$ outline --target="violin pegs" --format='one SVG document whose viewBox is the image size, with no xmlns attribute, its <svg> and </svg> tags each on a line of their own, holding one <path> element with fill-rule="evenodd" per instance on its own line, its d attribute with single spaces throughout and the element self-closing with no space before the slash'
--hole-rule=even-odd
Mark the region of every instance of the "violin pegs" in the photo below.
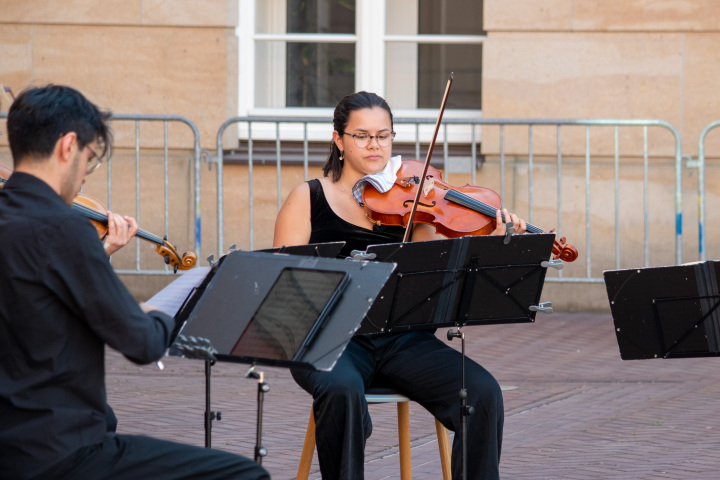
<svg viewBox="0 0 720 480">
<path fill-rule="evenodd" d="M 170 264 L 170 257 L 169 255 L 165 255 L 164 258 L 165 264 L 168 265 Z"/>
</svg>

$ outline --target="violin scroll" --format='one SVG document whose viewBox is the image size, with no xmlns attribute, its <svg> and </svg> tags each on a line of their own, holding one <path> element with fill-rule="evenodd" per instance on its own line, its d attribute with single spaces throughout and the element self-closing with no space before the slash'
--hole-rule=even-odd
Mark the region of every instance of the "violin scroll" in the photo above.
<svg viewBox="0 0 720 480">
<path fill-rule="evenodd" d="M 157 245 L 155 251 L 164 258 L 166 264 L 172 266 L 174 272 L 176 273 L 178 269 L 181 270 L 187 270 L 195 267 L 197 260 L 197 256 L 192 252 L 185 252 L 181 257 L 178 253 L 175 247 L 165 239 Z"/>
<path fill-rule="evenodd" d="M 567 244 L 566 237 L 562 237 L 559 239 L 554 240 L 552 251 L 553 255 L 553 259 L 559 259 L 566 262 L 572 262 L 576 260 L 578 256 L 578 252 L 576 248 L 571 244 Z M 549 231 L 554 234 L 554 229 Z"/>
</svg>

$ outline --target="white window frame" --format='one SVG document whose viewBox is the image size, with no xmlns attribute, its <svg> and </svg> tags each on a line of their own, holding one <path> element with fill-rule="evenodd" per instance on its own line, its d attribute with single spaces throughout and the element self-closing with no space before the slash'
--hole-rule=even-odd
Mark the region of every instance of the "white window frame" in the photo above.
<svg viewBox="0 0 720 480">
<path fill-rule="evenodd" d="M 282 23 L 285 18 L 285 0 L 239 0 L 239 17 L 236 32 L 238 39 L 238 116 L 289 117 L 332 117 L 333 108 L 301 108 L 293 107 L 269 108 L 256 106 L 256 41 L 291 41 L 327 43 L 354 43 L 356 47 L 356 67 L 355 90 L 372 91 L 385 98 L 387 81 L 386 56 L 387 46 L 394 43 L 457 44 L 482 44 L 486 39 L 486 35 L 435 35 L 421 34 L 387 35 L 386 20 L 387 7 L 399 8 L 398 2 L 404 2 L 399 6 L 409 11 L 417 11 L 417 0 L 357 0 L 356 5 L 356 34 L 310 34 L 258 33 L 256 22 L 258 2 Z M 277 49 L 277 55 L 281 73 L 268 79 L 269 84 L 262 87 L 271 90 L 272 94 L 284 99 L 285 92 L 284 49 Z M 393 108 L 394 117 L 436 118 L 442 100 L 438 98 L 438 109 L 413 109 Z M 309 140 L 328 140 L 332 127 L 309 124 L 308 129 Z M 268 123 L 266 128 L 261 124 L 253 126 L 253 138 L 275 138 L 277 131 L 274 125 Z M 444 118 L 481 118 L 482 110 L 448 110 L 444 114 Z M 461 128 L 462 132 L 448 133 L 448 141 L 459 142 L 468 142 L 472 139 L 467 128 Z M 288 126 L 283 138 L 290 140 L 302 139 L 303 133 L 301 126 Z M 405 67 L 404 79 L 409 77 L 409 84 L 417 84 L 417 59 L 414 59 L 414 71 Z M 409 125 L 396 128 L 399 134 L 406 133 L 414 136 L 414 127 Z M 247 138 L 247 128 L 240 125 L 240 138 Z M 378 25 L 383 27 L 380 35 L 377 31 Z M 408 59 L 412 67 L 413 59 Z"/>
</svg>

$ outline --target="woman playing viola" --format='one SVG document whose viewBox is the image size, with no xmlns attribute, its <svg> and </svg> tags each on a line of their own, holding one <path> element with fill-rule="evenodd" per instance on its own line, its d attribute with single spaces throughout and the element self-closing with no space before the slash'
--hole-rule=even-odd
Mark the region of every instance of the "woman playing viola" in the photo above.
<svg viewBox="0 0 720 480">
<path fill-rule="evenodd" d="M 458 393 L 461 383 L 461 354 L 438 339 L 432 331 L 355 335 L 331 372 L 292 370 L 293 377 L 300 386 L 313 396 L 318 458 L 323 479 L 363 479 L 365 440 L 370 436 L 372 425 L 364 395 L 371 384 L 390 387 L 425 407 L 450 430 L 460 432 L 461 417 Z M 291 191 L 279 213 L 275 224 L 274 247 L 345 240 L 340 256 L 349 256 L 353 249 L 365 250 L 368 245 L 402 242 L 404 233 L 403 227 L 372 225 L 353 195 L 353 187 L 363 176 L 381 173 L 391 161 L 391 147 L 394 136 L 392 112 L 386 101 L 373 93 L 359 92 L 344 97 L 335 108 L 333 140 L 330 155 L 323 169 L 324 177 L 301 184 Z M 475 413 L 468 417 L 467 458 L 468 479 L 498 479 L 504 412 L 500 387 L 490 373 L 477 363 L 468 359 L 466 364 L 467 405 L 474 407 Z M 412 241 L 441 238 L 430 225 L 416 223 L 412 232 Z M 453 479 L 461 478 L 461 436 L 456 434 L 453 446 L 452 463 Z M 518 233 L 525 232 L 526 222 L 504 210 L 505 218 L 511 219 Z M 494 234 L 505 234 L 506 227 L 498 209 Z"/>
</svg>

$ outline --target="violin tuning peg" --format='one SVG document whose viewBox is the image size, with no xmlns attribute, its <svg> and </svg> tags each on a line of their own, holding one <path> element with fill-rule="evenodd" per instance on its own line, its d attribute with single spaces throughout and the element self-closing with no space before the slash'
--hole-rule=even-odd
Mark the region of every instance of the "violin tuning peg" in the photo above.
<svg viewBox="0 0 720 480">
<path fill-rule="evenodd" d="M 170 263 L 170 257 L 169 255 L 165 255 L 164 257 L 164 261 L 166 265 L 169 265 Z"/>
</svg>

